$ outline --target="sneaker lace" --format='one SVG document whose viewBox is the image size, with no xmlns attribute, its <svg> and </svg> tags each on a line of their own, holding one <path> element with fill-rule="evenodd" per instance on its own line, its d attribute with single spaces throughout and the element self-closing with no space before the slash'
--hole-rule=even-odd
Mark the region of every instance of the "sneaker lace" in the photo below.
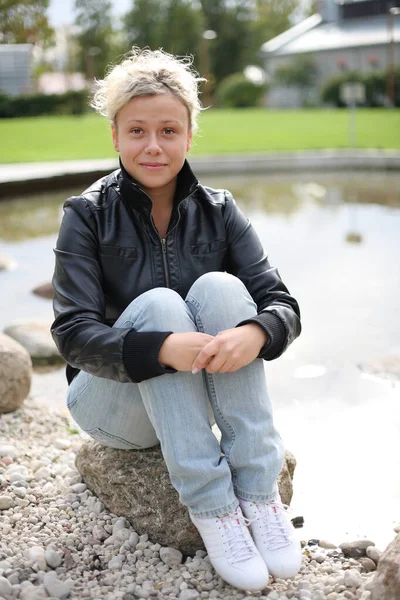
<svg viewBox="0 0 400 600">
<path fill-rule="evenodd" d="M 259 514 L 264 528 L 264 535 L 266 538 L 269 549 L 273 551 L 287 546 L 291 544 L 289 523 L 285 513 L 289 510 L 290 512 L 290 507 L 279 501 L 274 501 L 257 505 Z"/>
<path fill-rule="evenodd" d="M 238 562 L 246 560 L 254 556 L 254 546 L 250 535 L 247 528 L 251 520 L 246 519 L 238 510 L 223 517 L 219 518 L 222 528 L 222 536 L 225 549 L 229 552 L 232 562 Z"/>
</svg>

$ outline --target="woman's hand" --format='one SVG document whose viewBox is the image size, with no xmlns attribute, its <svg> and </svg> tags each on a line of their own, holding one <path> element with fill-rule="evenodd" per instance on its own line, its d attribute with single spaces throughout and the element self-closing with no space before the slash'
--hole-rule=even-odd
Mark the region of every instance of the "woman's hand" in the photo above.
<svg viewBox="0 0 400 600">
<path fill-rule="evenodd" d="M 163 343 L 160 349 L 158 359 L 160 363 L 173 368 L 179 371 L 191 371 L 194 360 L 202 349 L 214 339 L 213 336 L 198 332 L 187 332 L 185 333 L 174 333 L 168 336 Z"/>
<path fill-rule="evenodd" d="M 196 373 L 204 367 L 208 373 L 213 373 L 218 372 L 222 373 L 233 372 L 251 363 L 258 355 L 261 349 L 267 341 L 267 335 L 263 329 L 257 324 L 250 323 L 239 327 L 222 331 L 201 349 L 194 361 L 192 367 L 192 372 Z"/>
</svg>

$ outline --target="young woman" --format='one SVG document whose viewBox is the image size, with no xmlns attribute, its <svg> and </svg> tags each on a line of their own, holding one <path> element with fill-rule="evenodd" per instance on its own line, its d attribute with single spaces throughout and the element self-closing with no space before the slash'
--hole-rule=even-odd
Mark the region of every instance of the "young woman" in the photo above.
<svg viewBox="0 0 400 600">
<path fill-rule="evenodd" d="M 202 537 L 214 568 L 230 584 L 246 590 L 264 589 L 270 576 L 293 577 L 300 568 L 301 550 L 275 484 L 283 463 L 283 443 L 273 424 L 271 404 L 267 392 L 263 361 L 277 358 L 300 333 L 299 307 L 267 259 L 257 235 L 228 192 L 200 185 L 186 160 L 200 109 L 197 77 L 188 58 L 180 59 L 163 52 L 135 49 L 98 84 L 92 106 L 110 120 L 114 146 L 120 157 L 120 168 L 97 182 L 79 196 L 67 199 L 55 253 L 53 338 L 68 364 L 69 392 L 67 402 L 71 414 L 84 431 L 105 445 L 125 449 L 147 448 L 160 443 L 173 485 Z M 210 428 L 215 419 L 222 435 L 220 444 Z"/>
</svg>

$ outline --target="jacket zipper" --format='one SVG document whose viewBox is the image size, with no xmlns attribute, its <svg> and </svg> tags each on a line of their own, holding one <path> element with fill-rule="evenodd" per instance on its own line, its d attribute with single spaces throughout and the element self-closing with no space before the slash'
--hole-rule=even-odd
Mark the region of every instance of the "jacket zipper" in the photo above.
<svg viewBox="0 0 400 600">
<path fill-rule="evenodd" d="M 161 239 L 162 251 L 163 262 L 164 270 L 165 277 L 166 287 L 170 288 L 170 283 L 168 267 L 167 258 L 166 238 L 159 238 Z"/>
<path fill-rule="evenodd" d="M 174 226 L 171 230 L 167 232 L 165 238 L 161 238 L 155 226 L 152 216 L 150 218 L 152 226 L 159 239 L 160 239 L 162 251 L 163 264 L 166 287 L 170 289 L 170 281 L 168 265 L 167 256 L 167 250 L 166 239 L 169 234 L 173 232 L 176 227 L 178 226 L 180 218 L 180 204 L 185 200 L 189 199 L 193 194 L 195 190 L 194 190 L 179 203 L 177 211 L 178 213 L 178 217 L 176 222 Z"/>
</svg>

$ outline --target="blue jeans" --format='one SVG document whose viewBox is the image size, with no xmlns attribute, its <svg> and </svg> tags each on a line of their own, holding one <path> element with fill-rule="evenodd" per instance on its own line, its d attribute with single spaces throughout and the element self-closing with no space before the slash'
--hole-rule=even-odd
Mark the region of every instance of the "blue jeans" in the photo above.
<svg viewBox="0 0 400 600">
<path fill-rule="evenodd" d="M 67 405 L 74 419 L 84 431 L 104 445 L 124 449 L 148 448 L 160 443 L 173 486 L 177 489 L 181 502 L 199 517 L 222 516 L 238 506 L 238 497 L 249 500 L 268 501 L 276 494 L 276 479 L 280 472 L 283 460 L 283 447 L 281 439 L 274 426 L 262 359 L 255 359 L 252 363 L 235 372 L 209 374 L 204 370 L 194 375 L 190 371 L 167 374 L 138 383 L 123 383 L 96 377 L 81 371 L 70 384 Z M 119 317 L 114 327 L 131 327 L 138 331 L 154 330 L 179 332 L 198 331 L 214 335 L 223 330 L 235 327 L 239 322 L 256 314 L 256 305 L 241 281 L 227 273 L 213 272 L 202 276 L 192 286 L 185 300 L 169 288 L 155 288 L 136 298 Z M 222 434 L 220 443 L 212 432 L 209 407 Z"/>
</svg>

